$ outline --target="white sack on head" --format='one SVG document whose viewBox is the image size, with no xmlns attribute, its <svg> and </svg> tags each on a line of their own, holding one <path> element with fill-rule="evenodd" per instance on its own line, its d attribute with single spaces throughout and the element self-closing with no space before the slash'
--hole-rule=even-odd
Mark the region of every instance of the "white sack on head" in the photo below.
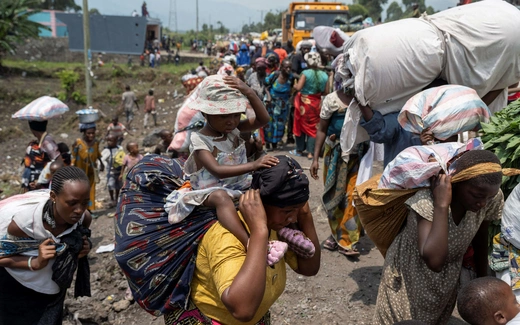
<svg viewBox="0 0 520 325">
<path fill-rule="evenodd" d="M 330 39 L 334 31 L 336 32 L 337 36 L 344 40 L 346 42 L 349 38 L 349 36 L 339 29 L 327 26 L 319 26 L 314 28 L 313 33 L 313 38 L 315 39 L 316 45 L 319 49 L 326 50 L 330 55 L 337 56 L 343 52 L 343 46 L 338 47 L 333 44 Z"/>
<path fill-rule="evenodd" d="M 495 0 L 487 0 L 445 10 L 428 17 L 429 21 L 446 35 L 447 40 L 446 53 L 446 65 L 443 71 L 443 78 L 451 84 L 459 84 L 475 89 L 479 96 L 484 96 L 490 91 L 506 88 L 520 79 L 520 10 L 505 1 Z"/>
<path fill-rule="evenodd" d="M 442 140 L 446 140 L 452 136 L 467 131 L 476 131 L 480 129 L 480 122 L 488 123 L 491 114 L 487 106 L 473 89 L 467 87 L 455 85 L 446 85 L 425 90 L 412 97 L 405 105 L 398 116 L 398 120 L 401 126 L 406 130 L 413 133 L 419 134 L 425 129 L 429 128 L 435 138 Z"/>
</svg>

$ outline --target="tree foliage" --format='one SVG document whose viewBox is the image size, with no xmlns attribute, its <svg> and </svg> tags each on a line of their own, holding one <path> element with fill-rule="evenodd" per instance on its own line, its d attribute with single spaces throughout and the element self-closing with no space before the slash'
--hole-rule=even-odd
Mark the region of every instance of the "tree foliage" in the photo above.
<svg viewBox="0 0 520 325">
<path fill-rule="evenodd" d="M 367 8 L 360 4 L 351 4 L 353 5 L 348 5 L 349 9 L 349 13 L 350 17 L 360 16 L 358 15 L 360 15 L 364 17 L 369 15 L 369 12 Z"/>
<path fill-rule="evenodd" d="M 39 38 L 39 28 L 48 29 L 48 28 L 38 23 L 29 20 L 29 17 L 33 14 L 39 11 L 29 10 L 39 4 L 39 0 L 0 0 L 0 63 L 1 61 L 1 57 L 6 53 L 15 53 L 16 45 L 23 42 L 28 38 Z"/>
<path fill-rule="evenodd" d="M 265 14 L 263 22 L 259 22 L 248 24 L 243 25 L 241 31 L 242 34 L 247 34 L 252 32 L 261 33 L 264 31 L 270 31 L 274 29 L 281 28 L 282 24 L 282 19 L 283 11 L 278 11 L 274 12 L 270 11 Z"/>
<path fill-rule="evenodd" d="M 93 8 L 89 9 L 89 15 L 93 15 L 95 14 L 99 15 L 101 14 L 97 8 Z"/>
<path fill-rule="evenodd" d="M 368 11 L 369 12 L 368 16 L 369 16 L 374 20 L 372 21 L 377 21 L 377 19 L 381 17 L 381 13 L 383 9 L 382 6 L 388 2 L 388 0 L 358 0 L 358 3 L 365 7 Z"/>
<path fill-rule="evenodd" d="M 403 14 L 403 11 L 400 5 L 395 1 L 393 1 L 389 6 L 387 9 L 387 16 L 385 21 L 394 21 L 399 19 L 402 18 Z"/>
<path fill-rule="evenodd" d="M 66 11 L 73 10 L 76 12 L 81 11 L 81 6 L 77 5 L 74 0 L 42 0 L 37 2 L 39 3 L 33 8 L 36 8 L 48 10 L 55 10 Z"/>
</svg>

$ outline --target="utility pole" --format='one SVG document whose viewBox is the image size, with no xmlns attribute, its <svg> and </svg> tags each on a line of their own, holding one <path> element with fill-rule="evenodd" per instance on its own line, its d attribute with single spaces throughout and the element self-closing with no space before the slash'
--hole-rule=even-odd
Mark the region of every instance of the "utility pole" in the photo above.
<svg viewBox="0 0 520 325">
<path fill-rule="evenodd" d="M 89 17 L 88 0 L 83 0 L 83 23 L 84 45 L 84 53 L 85 75 L 86 92 L 87 102 L 87 107 L 92 106 L 92 87 L 90 75 L 91 71 L 91 63 L 90 40 Z"/>
<path fill-rule="evenodd" d="M 171 30 L 175 30 L 176 34 L 178 32 L 177 27 L 177 11 L 176 0 L 170 0 L 170 4 L 169 21 L 168 26 L 170 29 Z"/>
<path fill-rule="evenodd" d="M 199 11 L 198 0 L 196 0 L 196 31 L 198 37 L 199 29 Z"/>
</svg>

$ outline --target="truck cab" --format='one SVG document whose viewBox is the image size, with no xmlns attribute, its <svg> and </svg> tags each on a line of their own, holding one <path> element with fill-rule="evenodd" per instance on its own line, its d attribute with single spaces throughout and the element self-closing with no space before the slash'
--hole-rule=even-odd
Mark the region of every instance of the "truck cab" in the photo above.
<svg viewBox="0 0 520 325">
<path fill-rule="evenodd" d="M 302 40 L 308 39 L 312 38 L 312 32 L 315 27 L 320 26 L 341 27 L 348 26 L 349 20 L 348 6 L 342 3 L 330 2 L 294 2 L 289 5 L 289 9 L 282 15 L 282 42 L 286 44 L 288 40 L 292 40 L 292 42 L 295 46 Z"/>
</svg>

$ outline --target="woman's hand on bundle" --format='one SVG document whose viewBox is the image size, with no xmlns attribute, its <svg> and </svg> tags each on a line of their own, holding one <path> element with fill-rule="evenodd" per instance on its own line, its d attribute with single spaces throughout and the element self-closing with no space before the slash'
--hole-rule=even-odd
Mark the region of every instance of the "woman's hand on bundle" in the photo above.
<svg viewBox="0 0 520 325">
<path fill-rule="evenodd" d="M 251 95 L 251 94 L 256 96 L 256 94 L 254 94 L 253 90 L 242 81 L 239 78 L 230 76 L 225 76 L 224 75 L 223 80 L 229 87 L 239 90 L 243 95 L 247 96 Z"/>
<path fill-rule="evenodd" d="M 451 203 L 452 197 L 452 193 L 451 176 L 450 176 L 444 174 L 440 174 L 431 178 L 431 190 L 433 194 L 434 202 L 434 207 L 443 208 L 448 208 Z"/>
<path fill-rule="evenodd" d="M 91 248 L 91 246 L 86 236 L 83 236 L 83 244 L 82 249 L 79 253 L 78 258 L 81 258 L 85 256 L 90 252 Z"/>
<path fill-rule="evenodd" d="M 273 156 L 266 155 L 256 160 L 253 164 L 254 171 L 255 171 L 261 168 L 269 168 L 275 166 L 279 163 L 279 159 Z"/>
<path fill-rule="evenodd" d="M 50 259 L 56 257 L 56 249 L 54 241 L 50 238 L 48 238 L 39 245 L 38 250 L 38 257 L 37 257 L 35 262 L 33 262 L 33 269 L 35 270 L 39 270 L 47 266 Z"/>
<path fill-rule="evenodd" d="M 250 189 L 241 196 L 239 200 L 239 209 L 245 221 L 249 227 L 252 233 L 259 230 L 265 230 L 267 234 L 267 219 L 265 211 L 260 195 L 259 190 Z"/>
<path fill-rule="evenodd" d="M 434 142 L 434 138 L 433 133 L 429 128 L 427 128 L 423 130 L 420 135 L 420 140 L 423 145 L 431 144 Z"/>
</svg>

